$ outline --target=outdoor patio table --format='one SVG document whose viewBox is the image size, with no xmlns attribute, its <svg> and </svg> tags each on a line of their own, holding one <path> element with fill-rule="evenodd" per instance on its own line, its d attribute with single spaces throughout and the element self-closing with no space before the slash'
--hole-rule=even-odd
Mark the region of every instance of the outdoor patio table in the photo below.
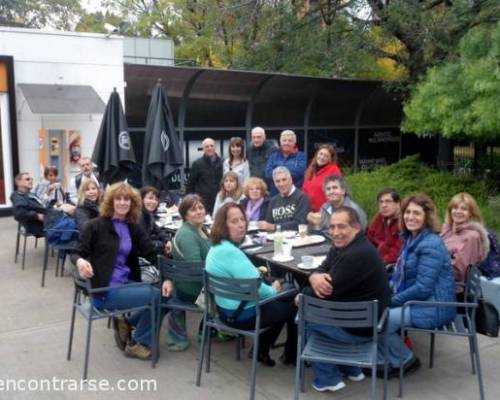
<svg viewBox="0 0 500 400">
<path fill-rule="evenodd" d="M 299 268 L 298 265 L 301 261 L 302 256 L 306 255 L 317 256 L 326 256 L 331 247 L 331 243 L 327 241 L 320 244 L 314 244 L 301 247 L 293 247 L 291 254 L 294 259 L 287 262 L 273 260 L 274 250 L 272 242 L 268 242 L 263 245 L 258 245 L 242 249 L 248 256 L 252 258 L 258 263 L 263 263 L 271 269 L 271 273 L 279 271 L 285 273 L 289 278 L 302 280 L 315 269 L 307 269 L 307 270 Z"/>
</svg>

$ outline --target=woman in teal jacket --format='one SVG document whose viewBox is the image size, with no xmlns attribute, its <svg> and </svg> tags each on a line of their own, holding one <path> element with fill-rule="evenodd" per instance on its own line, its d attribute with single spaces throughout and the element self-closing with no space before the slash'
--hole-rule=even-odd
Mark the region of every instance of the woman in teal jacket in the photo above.
<svg viewBox="0 0 500 400">
<path fill-rule="evenodd" d="M 398 369 L 401 350 L 399 336 L 397 332 L 401 326 L 402 305 L 411 300 L 446 302 L 455 302 L 454 278 L 449 254 L 442 240 L 436 232 L 439 232 L 439 225 L 436 213 L 436 207 L 428 196 L 420 193 L 410 196 L 403 200 L 401 207 L 403 246 L 391 281 L 394 293 L 392 300 L 389 321 L 389 365 Z M 430 329 L 439 327 L 454 319 L 456 310 L 450 307 L 424 307 L 415 305 L 410 307 L 409 312 L 405 312 L 405 325 L 410 325 L 420 328 Z M 408 348 L 404 347 L 402 357 L 405 363 L 405 370 L 413 369 L 419 366 L 419 361 Z"/>
<path fill-rule="evenodd" d="M 216 276 L 239 279 L 259 278 L 260 274 L 247 256 L 239 249 L 239 245 L 244 241 L 247 228 L 247 219 L 243 208 L 235 203 L 230 203 L 223 206 L 217 214 L 211 232 L 212 246 L 207 256 L 206 263 L 206 271 Z M 287 337 L 284 353 L 281 358 L 285 364 L 294 363 L 296 356 L 297 334 L 294 319 L 297 311 L 292 299 L 269 301 L 261 307 L 261 326 L 270 328 L 262 333 L 259 340 L 260 345 L 258 357 L 259 361 L 268 366 L 276 365 L 269 355 L 270 347 L 278 337 L 285 322 L 287 323 Z M 240 329 L 254 329 L 256 312 L 254 303 L 249 301 L 234 322 L 226 321 L 230 325 Z M 239 301 L 224 298 L 216 296 L 215 300 L 222 319 L 230 318 L 240 305 Z M 271 285 L 262 282 L 259 288 L 259 298 L 263 299 L 274 296 L 282 289 L 278 280 Z"/>
</svg>

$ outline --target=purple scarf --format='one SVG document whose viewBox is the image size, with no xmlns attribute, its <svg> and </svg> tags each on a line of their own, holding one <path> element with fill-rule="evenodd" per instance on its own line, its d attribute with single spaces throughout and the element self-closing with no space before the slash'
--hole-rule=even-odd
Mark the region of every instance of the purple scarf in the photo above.
<svg viewBox="0 0 500 400">
<path fill-rule="evenodd" d="M 254 203 L 249 199 L 249 200 L 246 207 L 246 215 L 249 221 L 258 221 L 259 219 L 260 213 L 260 209 L 264 201 L 263 197 Z"/>
</svg>

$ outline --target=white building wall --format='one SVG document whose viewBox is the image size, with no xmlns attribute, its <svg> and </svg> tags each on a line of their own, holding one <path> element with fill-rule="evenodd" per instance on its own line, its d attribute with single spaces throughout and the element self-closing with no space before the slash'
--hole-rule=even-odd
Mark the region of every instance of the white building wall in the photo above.
<svg viewBox="0 0 500 400">
<path fill-rule="evenodd" d="M 100 34 L 57 32 L 0 27 L 0 54 L 13 56 L 16 87 L 16 93 L 20 170 L 29 172 L 35 177 L 39 176 L 38 158 L 38 132 L 40 128 L 51 129 L 74 129 L 80 131 L 82 140 L 82 155 L 91 156 L 95 140 L 101 123 L 102 115 L 67 114 L 63 115 L 46 114 L 42 115 L 31 113 L 22 93 L 18 88 L 18 83 L 46 84 L 91 85 L 105 104 L 115 86 L 124 102 L 123 38 L 116 36 L 107 37 Z"/>
</svg>

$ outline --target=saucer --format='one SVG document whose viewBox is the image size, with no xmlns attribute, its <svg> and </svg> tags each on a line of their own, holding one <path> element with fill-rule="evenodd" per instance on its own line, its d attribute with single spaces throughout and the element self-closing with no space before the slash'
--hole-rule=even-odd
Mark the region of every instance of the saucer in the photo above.
<svg viewBox="0 0 500 400">
<path fill-rule="evenodd" d="M 294 257 L 290 255 L 291 256 L 274 256 L 273 255 L 272 260 L 280 262 L 288 262 L 293 260 L 294 258 Z"/>
<path fill-rule="evenodd" d="M 314 265 L 316 264 L 314 263 L 310 266 L 305 266 L 304 263 L 300 262 L 302 263 L 300 263 L 296 266 L 301 269 L 308 270 L 314 269 L 318 268 L 318 265 Z"/>
</svg>

